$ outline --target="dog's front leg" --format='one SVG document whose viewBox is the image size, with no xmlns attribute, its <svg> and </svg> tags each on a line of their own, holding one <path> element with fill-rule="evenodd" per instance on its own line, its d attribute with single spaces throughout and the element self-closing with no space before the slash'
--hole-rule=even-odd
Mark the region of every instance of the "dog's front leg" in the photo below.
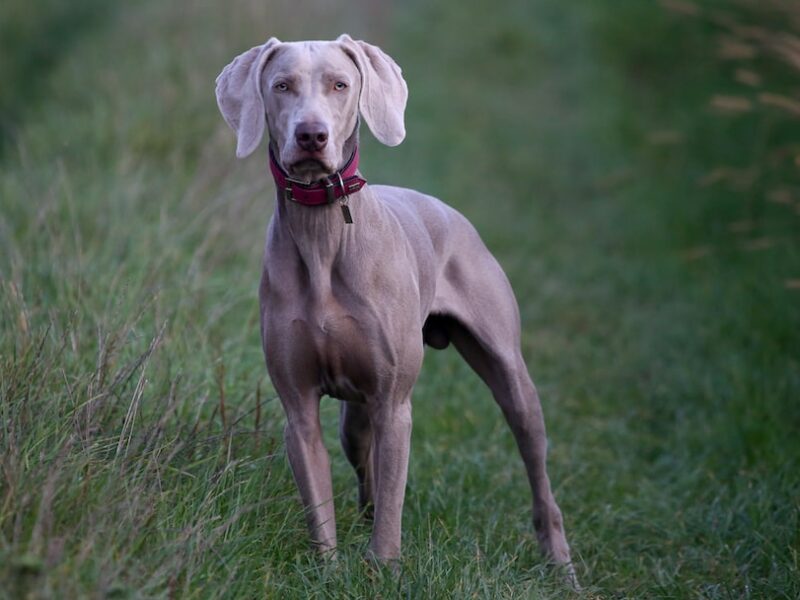
<svg viewBox="0 0 800 600">
<path fill-rule="evenodd" d="M 370 411 L 374 438 L 373 460 L 374 472 L 374 527 L 369 546 L 370 557 L 381 563 L 387 563 L 395 569 L 400 556 L 402 514 L 407 476 L 412 425 L 410 395 L 397 404 L 388 401 L 389 406 L 377 406 Z"/>
<path fill-rule="evenodd" d="M 323 442 L 319 418 L 319 398 L 303 398 L 301 402 L 283 402 L 287 417 L 285 432 L 285 441 L 290 465 L 304 505 L 306 518 L 313 545 L 323 554 L 333 553 L 336 547 L 336 532 L 329 456 Z"/>
</svg>

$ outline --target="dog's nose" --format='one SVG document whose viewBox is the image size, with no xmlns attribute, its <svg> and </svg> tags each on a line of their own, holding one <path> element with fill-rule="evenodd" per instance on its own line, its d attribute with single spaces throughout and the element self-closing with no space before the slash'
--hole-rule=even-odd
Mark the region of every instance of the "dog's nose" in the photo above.
<svg viewBox="0 0 800 600">
<path fill-rule="evenodd" d="M 298 145 L 304 150 L 310 152 L 316 152 L 321 150 L 326 146 L 328 139 L 328 134 L 326 126 L 319 122 L 302 122 L 295 128 L 295 138 Z"/>
</svg>

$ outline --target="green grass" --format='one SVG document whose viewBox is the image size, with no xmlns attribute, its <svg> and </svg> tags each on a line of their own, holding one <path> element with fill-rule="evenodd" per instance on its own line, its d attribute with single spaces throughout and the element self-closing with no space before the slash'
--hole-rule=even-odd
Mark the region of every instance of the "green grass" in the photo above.
<svg viewBox="0 0 800 600">
<path fill-rule="evenodd" d="M 570 594 L 540 560 L 531 531 L 528 487 L 510 435 L 487 391 L 452 351 L 429 352 L 414 397 L 415 424 L 405 513 L 403 575 L 398 579 L 367 567 L 361 558 L 370 533 L 355 511 L 355 480 L 336 442 L 337 401 L 323 399 L 326 440 L 332 457 L 341 553 L 338 563 L 321 563 L 312 555 L 281 439 L 283 417 L 260 356 L 256 292 L 263 235 L 273 205 L 264 156 L 239 163 L 233 158 L 234 142 L 213 101 L 213 79 L 232 56 L 274 34 L 284 39 L 330 38 L 345 30 L 380 44 L 401 63 L 410 87 L 406 143 L 392 150 L 366 139 L 362 170 L 371 181 L 408 185 L 437 195 L 467 214 L 506 268 L 521 304 L 525 356 L 542 395 L 550 440 L 550 469 L 584 591 L 580 598 L 795 598 L 800 596 L 800 267 L 800 121 L 777 107 L 759 104 L 758 93 L 794 94 L 799 73 L 762 48 L 754 57 L 723 61 L 716 50 L 728 32 L 712 10 L 721 7 L 738 19 L 784 30 L 793 22 L 755 3 L 704 2 L 702 15 L 680 15 L 646 0 L 429 4 L 417 0 L 380 9 L 366 3 L 339 12 L 319 1 L 216 3 L 206 0 L 181 6 L 152 2 L 124 5 L 82 29 L 34 27 L 13 46 L 19 53 L 0 74 L 18 79 L 25 52 L 65 38 L 62 52 L 23 84 L 32 101 L 1 93 L 14 119 L 0 172 L 0 597 L 267 597 L 560 598 Z M 747 97 L 753 109 L 730 115 L 709 108 L 714 95 Z M 762 74 L 760 88 L 735 82 L 735 70 L 745 68 Z"/>
</svg>

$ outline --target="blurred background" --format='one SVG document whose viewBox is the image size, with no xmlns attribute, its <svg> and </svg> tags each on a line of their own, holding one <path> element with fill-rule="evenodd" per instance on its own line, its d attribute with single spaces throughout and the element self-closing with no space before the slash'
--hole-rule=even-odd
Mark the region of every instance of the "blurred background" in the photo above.
<svg viewBox="0 0 800 600">
<path fill-rule="evenodd" d="M 794 0 L 531 0 L 438 2 L 259 0 L 124 3 L 106 0 L 4 0 L 0 13 L 0 597 L 563 597 L 569 593 L 539 559 L 530 522 L 529 491 L 513 442 L 488 392 L 452 350 L 429 353 L 414 396 L 415 424 L 404 527 L 404 570 L 400 580 L 373 572 L 360 560 L 370 532 L 356 513 L 355 480 L 337 444 L 337 401 L 322 399 L 324 426 L 333 464 L 341 554 L 333 566 L 318 562 L 308 550 L 303 517 L 283 451 L 283 416 L 263 366 L 258 330 L 257 287 L 264 234 L 274 194 L 263 148 L 244 162 L 234 159 L 235 140 L 216 109 L 213 79 L 234 56 L 267 39 L 331 39 L 344 32 L 379 45 L 399 63 L 410 88 L 404 144 L 383 148 L 363 130 L 362 171 L 370 181 L 416 188 L 440 197 L 470 218 L 508 273 L 521 304 L 524 354 L 543 401 L 550 443 L 550 472 L 586 597 L 798 598 L 800 586 L 800 7 Z"/>
</svg>

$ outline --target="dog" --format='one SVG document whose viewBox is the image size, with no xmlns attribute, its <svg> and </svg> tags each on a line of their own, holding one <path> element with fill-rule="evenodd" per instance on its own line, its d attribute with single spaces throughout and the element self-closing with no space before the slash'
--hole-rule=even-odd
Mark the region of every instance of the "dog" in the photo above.
<svg viewBox="0 0 800 600">
<path fill-rule="evenodd" d="M 367 555 L 380 564 L 396 565 L 401 556 L 401 525 L 412 427 L 411 394 L 423 360 L 424 344 L 440 350 L 452 344 L 490 389 L 514 435 L 527 472 L 533 500 L 533 524 L 542 553 L 574 577 L 560 509 L 553 496 L 546 469 L 546 432 L 540 402 L 521 353 L 519 309 L 508 278 L 465 217 L 439 200 L 411 189 L 367 184 L 358 169 L 359 122 L 362 117 L 375 137 L 386 146 L 397 146 L 405 137 L 404 112 L 409 91 L 399 66 L 379 48 L 344 34 L 334 41 L 281 42 L 276 37 L 243 53 L 227 65 L 216 80 L 216 97 L 222 115 L 237 137 L 236 155 L 242 159 L 254 152 L 268 132 L 270 166 L 277 192 L 275 210 L 268 228 L 259 294 L 262 339 L 267 368 L 286 415 L 285 440 L 289 462 L 302 500 L 312 543 L 321 553 L 334 553 L 337 543 L 329 457 L 322 439 L 318 408 L 322 394 L 340 399 L 340 441 L 357 475 L 359 507 L 374 519 Z"/>
</svg>

